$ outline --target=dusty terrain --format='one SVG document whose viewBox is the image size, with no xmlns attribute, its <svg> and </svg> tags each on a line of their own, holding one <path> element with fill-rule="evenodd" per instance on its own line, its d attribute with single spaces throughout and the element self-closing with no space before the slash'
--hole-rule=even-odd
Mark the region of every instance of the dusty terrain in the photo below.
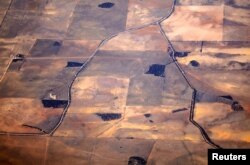
<svg viewBox="0 0 250 165">
<path fill-rule="evenodd" d="M 196 164 L 207 164 L 207 148 L 250 148 L 250 29 L 250 2 L 246 0 L 113 0 L 106 1 L 99 0 L 0 0 L 0 164 L 10 165 L 60 165 L 86 165 L 141 165 Z"/>
</svg>

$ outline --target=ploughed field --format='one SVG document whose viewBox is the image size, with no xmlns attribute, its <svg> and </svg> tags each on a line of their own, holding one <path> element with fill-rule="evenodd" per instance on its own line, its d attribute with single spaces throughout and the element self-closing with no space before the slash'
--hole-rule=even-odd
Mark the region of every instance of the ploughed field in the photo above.
<svg viewBox="0 0 250 165">
<path fill-rule="evenodd" d="M 250 2 L 246 0 L 121 0 L 6 0 L 0 0 L 0 164 L 66 165 L 70 164 L 117 165 L 145 165 L 186 164 L 207 164 L 207 148 L 250 148 L 250 33 L 250 19 L 249 14 Z"/>
</svg>

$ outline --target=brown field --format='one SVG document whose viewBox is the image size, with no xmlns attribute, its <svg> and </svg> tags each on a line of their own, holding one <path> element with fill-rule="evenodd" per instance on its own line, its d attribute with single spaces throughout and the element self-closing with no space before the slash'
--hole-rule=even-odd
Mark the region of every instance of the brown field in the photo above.
<svg viewBox="0 0 250 165">
<path fill-rule="evenodd" d="M 146 165 L 207 164 L 207 149 L 219 146 L 223 148 L 250 148 L 250 143 L 250 33 L 249 0 L 177 0 L 174 6 L 173 0 L 121 0 L 117 1 L 87 0 L 0 0 L 0 164 L 7 165 L 91 165 Z M 193 123 L 194 119 L 212 141 L 207 141 L 202 132 Z"/>
</svg>

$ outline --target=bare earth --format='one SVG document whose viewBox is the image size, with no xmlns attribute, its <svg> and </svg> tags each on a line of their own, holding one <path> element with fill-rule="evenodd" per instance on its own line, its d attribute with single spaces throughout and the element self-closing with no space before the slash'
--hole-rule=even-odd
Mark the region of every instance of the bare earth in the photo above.
<svg viewBox="0 0 250 165">
<path fill-rule="evenodd" d="M 111 0 L 107 1 L 101 0 L 0 0 L 0 164 L 7 165 L 143 165 L 173 165 L 182 164 L 203 165 L 207 164 L 207 148 L 250 148 L 250 9 L 250 0 Z"/>
</svg>

